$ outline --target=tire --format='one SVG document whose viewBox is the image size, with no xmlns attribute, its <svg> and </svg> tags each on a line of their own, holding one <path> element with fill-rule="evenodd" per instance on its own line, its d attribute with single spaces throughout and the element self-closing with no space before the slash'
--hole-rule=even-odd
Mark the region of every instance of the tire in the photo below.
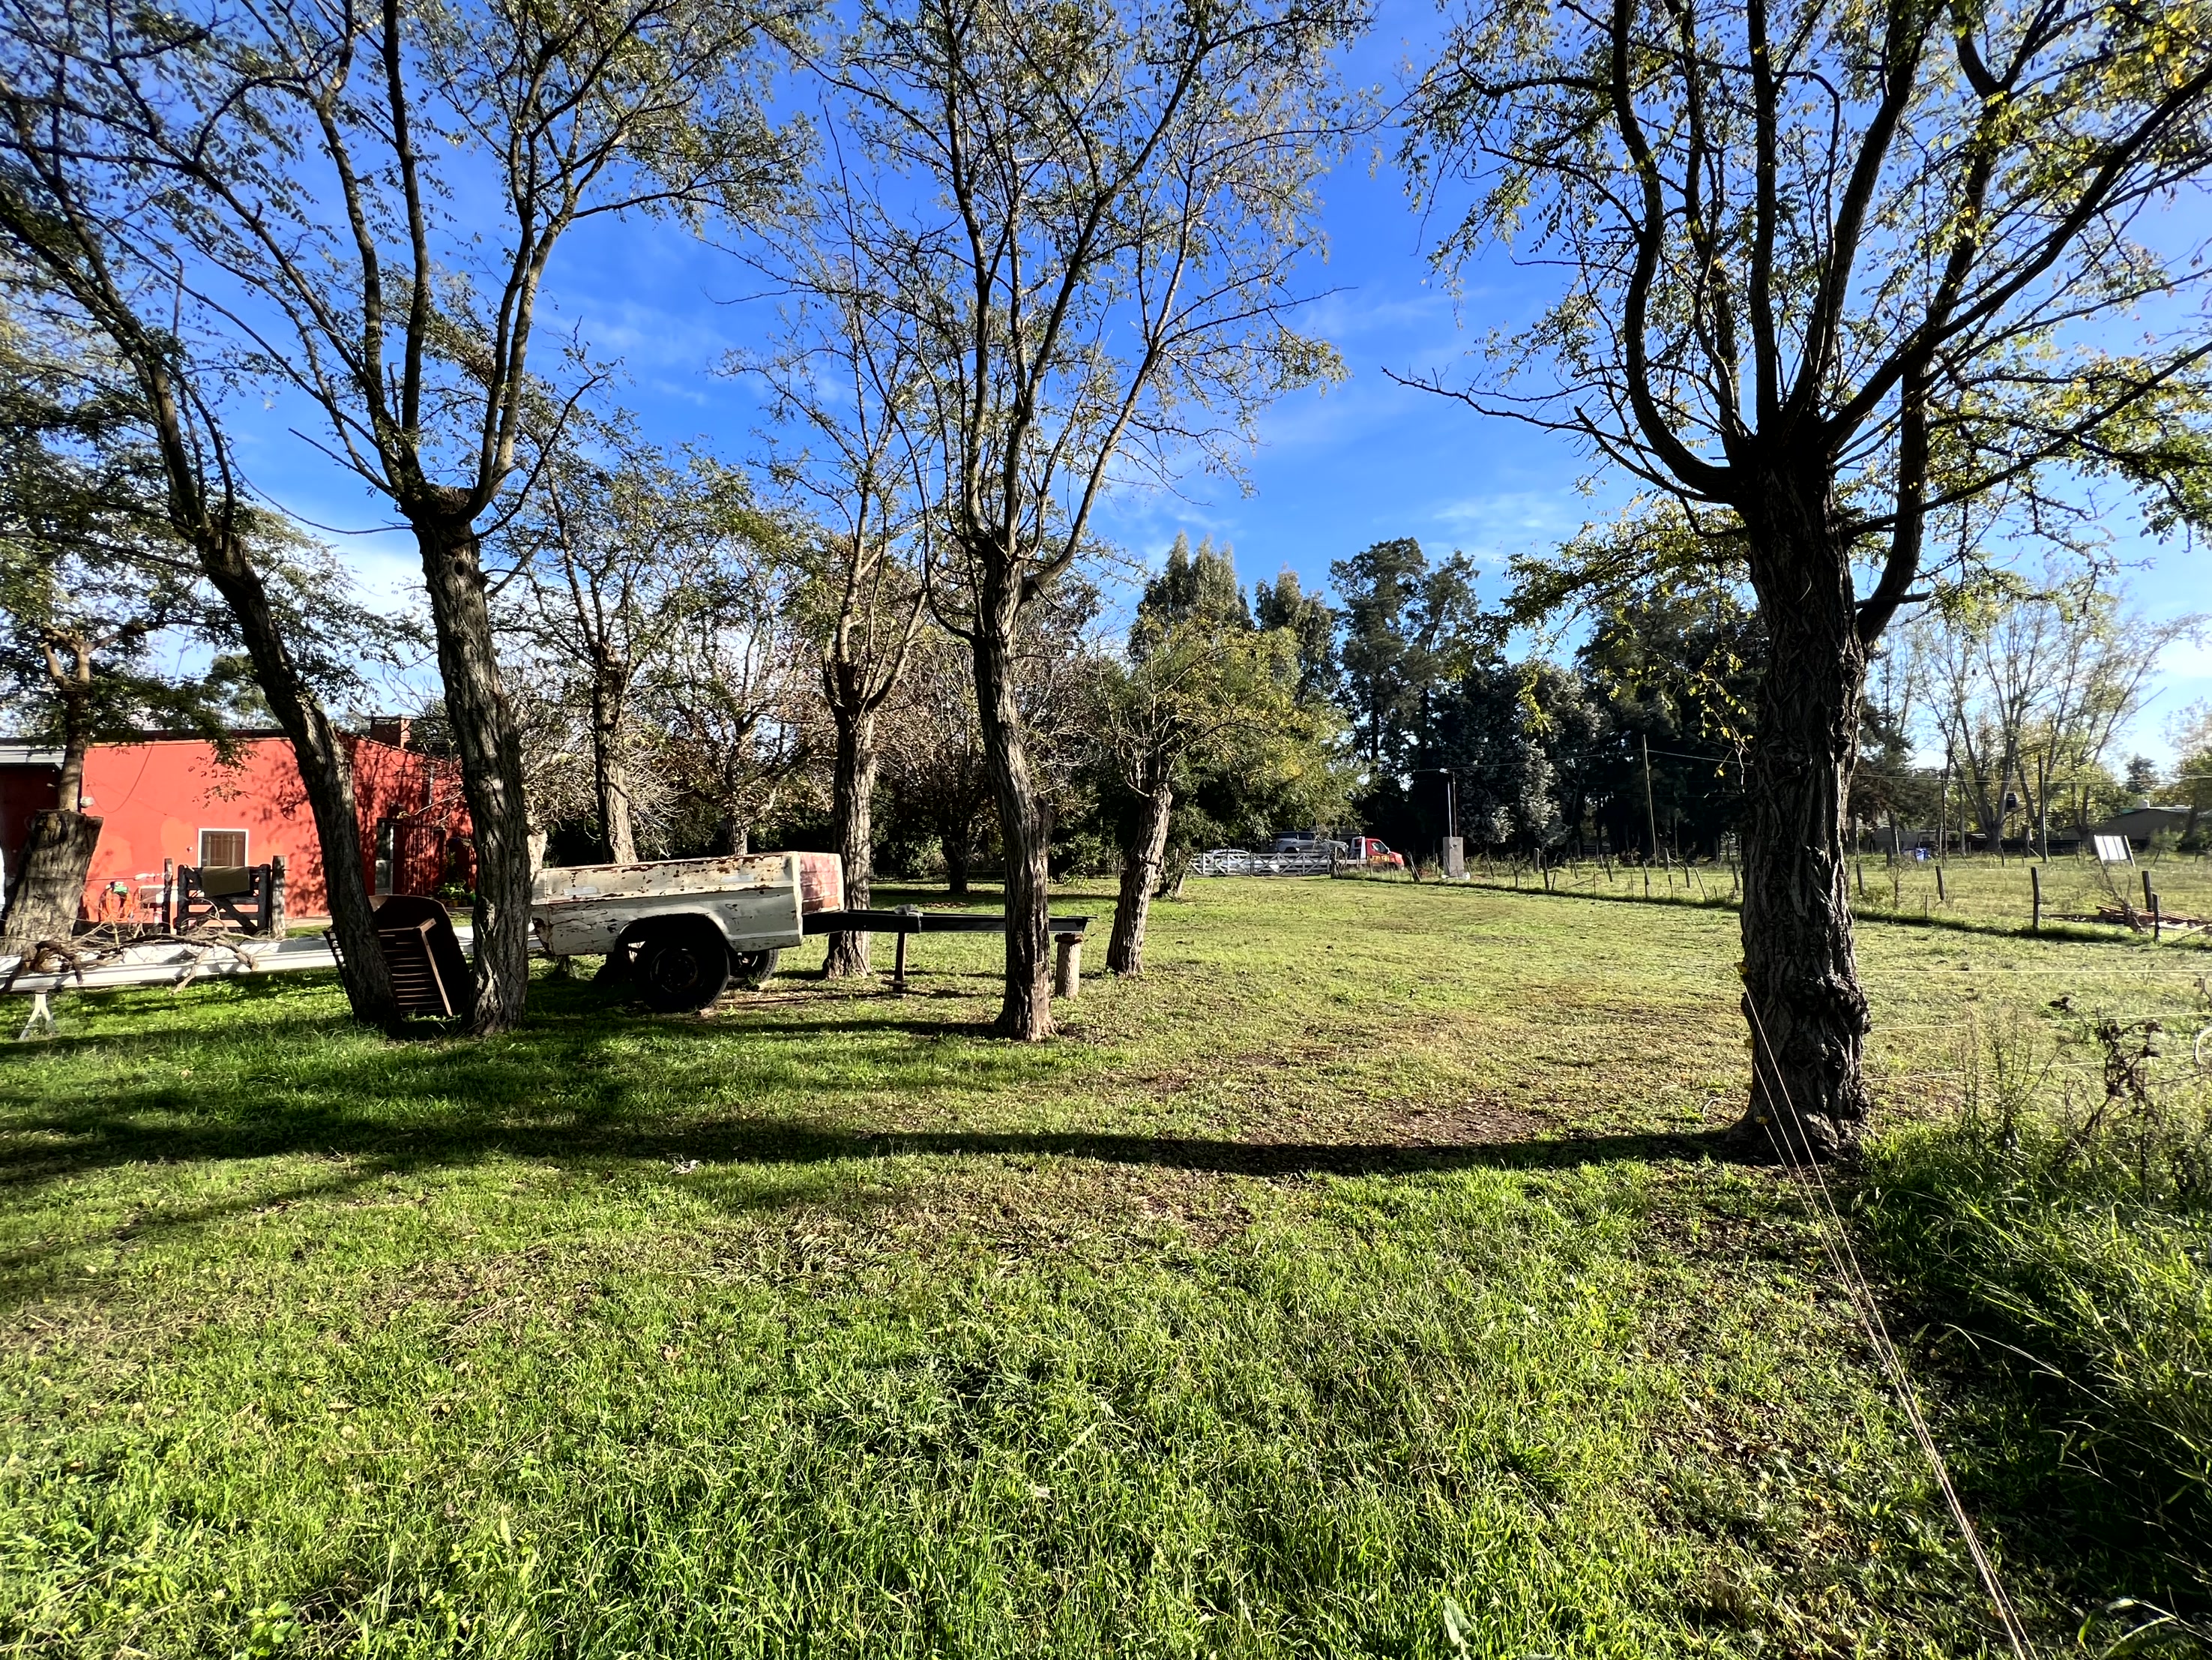
<svg viewBox="0 0 2212 1660">
<path fill-rule="evenodd" d="M 711 924 L 696 920 L 663 923 L 654 927 L 641 944 L 632 972 L 640 995 L 648 1007 L 665 1014 L 706 1009 L 726 989 L 730 977 L 730 956 L 725 939 Z"/>
<path fill-rule="evenodd" d="M 735 952 L 732 954 L 735 978 L 739 986 L 747 989 L 756 989 L 776 972 L 781 952 L 778 949 L 770 949 L 750 952 Z"/>
</svg>

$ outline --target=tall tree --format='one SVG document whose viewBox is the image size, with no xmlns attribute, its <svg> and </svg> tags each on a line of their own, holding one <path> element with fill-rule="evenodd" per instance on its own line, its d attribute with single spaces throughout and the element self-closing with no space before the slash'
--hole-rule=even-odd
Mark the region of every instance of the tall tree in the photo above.
<svg viewBox="0 0 2212 1660">
<path fill-rule="evenodd" d="M 652 731 L 656 764 L 690 810 L 695 824 L 715 854 L 748 852 L 753 826 L 799 791 L 818 745 L 820 715 L 814 653 L 798 621 L 794 599 L 799 576 L 785 556 L 778 528 L 750 510 L 725 519 L 711 569 L 699 575 L 682 622 L 639 689 L 641 709 Z"/>
<path fill-rule="evenodd" d="M 2035 498 L 2053 467 L 2154 472 L 2190 447 L 2175 438 L 2199 400 L 2207 343 L 2184 293 L 2203 272 L 2172 269 L 2137 235 L 2145 213 L 2201 177 L 2212 154 L 2212 34 L 2161 9 L 1940 5 L 1936 0 L 1771 0 L 1468 1 L 1412 96 L 1407 156 L 1428 200 L 1468 180 L 1480 192 L 1438 251 L 1449 265 L 1490 238 L 1526 232 L 1533 254 L 1570 272 L 1566 294 L 1537 326 L 1504 346 L 1502 369 L 1551 373 L 1550 383 L 1433 388 L 1571 436 L 1652 488 L 1711 511 L 1737 536 L 1771 648 L 1759 694 L 1747 836 L 1744 1000 L 1755 1067 L 1741 1134 L 1747 1146 L 1832 1153 L 1859 1136 L 1870 1107 L 1862 1056 L 1869 1016 L 1856 970 L 1846 882 L 1844 812 L 1869 652 L 1923 578 L 1925 545 L 1975 546 L 1978 526 Z M 2148 335 L 2132 352 L 2101 349 L 2100 322 L 2141 307 Z"/>
<path fill-rule="evenodd" d="M 1255 584 L 1252 606 L 1256 625 L 1264 629 L 1289 629 L 1298 644 L 1299 696 L 1305 699 L 1333 700 L 1338 693 L 1340 671 L 1336 649 L 1337 617 L 1318 593 L 1304 593 L 1296 574 L 1285 568 L 1272 584 Z"/>
<path fill-rule="evenodd" d="M 639 858 L 636 817 L 641 770 L 651 759 L 636 707 L 639 685 L 659 666 L 723 578 L 719 556 L 724 538 L 755 512 L 741 477 L 700 456 L 684 464 L 638 446 L 622 424 L 599 433 L 593 453 L 570 441 L 546 458 L 524 503 L 501 538 L 521 577 L 501 618 L 506 631 L 528 642 L 532 674 L 558 691 L 579 711 L 589 757 L 592 813 L 609 859 L 629 863 Z M 531 735 L 543 739 L 550 710 L 532 709 Z"/>
<path fill-rule="evenodd" d="M 1903 637 L 1916 678 L 1923 682 L 1962 795 L 1992 842 L 2005 835 L 2008 795 L 2025 812 L 2025 836 L 2046 848 L 2054 803 L 2064 824 L 2063 803 L 2102 774 L 2105 755 L 2116 734 L 2143 706 L 2157 661 L 2167 647 L 2201 628 L 2201 618 L 2180 617 L 2156 621 L 2125 613 L 2124 595 L 2094 570 L 2050 570 L 2036 583 L 2007 572 L 1943 596 L 1943 602 L 1917 617 Z"/>
<path fill-rule="evenodd" d="M 112 38 L 99 11 L 9 3 L 0 10 L 8 67 L 0 70 L 0 230 L 26 283 L 63 315 L 59 326 L 82 329 L 102 343 L 133 388 L 132 420 L 157 464 L 167 526 L 223 601 L 228 641 L 242 652 L 269 710 L 290 743 L 313 818 L 349 1002 L 356 1019 L 387 1025 L 397 1014 L 376 934 L 353 787 L 350 751 L 325 707 L 325 690 L 346 680 L 362 646 L 389 636 L 375 621 L 345 607 L 333 573 L 269 556 L 279 538 L 249 499 L 216 405 L 227 378 L 221 356 L 193 352 L 174 324 L 179 299 L 167 234 L 167 173 L 113 138 L 113 128 L 136 121 L 143 93 L 134 74 L 141 45 L 128 29 Z"/>
<path fill-rule="evenodd" d="M 877 724 L 898 688 L 925 623 L 933 518 L 931 427 L 921 417 L 926 384 L 915 316 L 894 303 L 898 275 L 876 265 L 886 248 L 866 234 L 866 219 L 850 179 L 838 173 L 821 185 L 813 233 L 780 262 L 793 293 L 785 307 L 783 339 L 774 352 L 739 356 L 735 365 L 766 382 L 771 420 L 793 431 L 772 447 L 769 474 L 817 531 L 795 551 L 807 575 L 798 595 L 803 620 L 817 643 L 823 704 L 832 727 L 831 822 L 850 909 L 869 906 L 874 854 L 873 800 L 879 764 Z M 828 937 L 824 973 L 834 978 L 869 973 L 869 935 L 842 932 Z"/>
<path fill-rule="evenodd" d="M 1117 974 L 1140 975 L 1150 903 L 1161 886 L 1176 803 L 1216 769 L 1233 768 L 1255 792 L 1273 775 L 1328 770 L 1321 748 L 1331 727 L 1298 699 L 1298 641 L 1289 629 L 1255 631 L 1229 553 L 1202 542 L 1194 555 L 1179 534 L 1161 574 L 1146 585 L 1127 639 L 1127 661 L 1101 666 L 1096 740 L 1110 788 L 1123 797 L 1121 883 L 1106 960 Z"/>
<path fill-rule="evenodd" d="M 997 1031 L 1024 1041 L 1051 1033 L 1047 865 L 1049 825 L 1030 766 L 1014 671 L 1023 611 L 1087 546 L 1096 503 L 1118 474 L 1169 477 L 1190 457 L 1231 466 L 1259 407 L 1280 392 L 1336 373 L 1334 355 L 1288 328 L 1296 268 L 1319 240 L 1312 184 L 1339 148 L 1346 112 L 1331 58 L 1365 22 L 1361 0 L 1211 0 L 1197 5 L 1129 0 L 863 0 L 856 29 L 828 72 L 850 127 L 895 185 L 873 231 L 891 250 L 879 263 L 920 325 L 943 534 L 932 581 L 938 617 L 969 644 L 1006 865 L 1006 982 Z"/>
<path fill-rule="evenodd" d="M 484 521 L 533 447 L 556 440 L 566 404 L 530 366 L 544 283 L 555 248 L 579 222 L 626 212 L 750 213 L 781 164 L 753 94 L 763 18 L 754 6 L 720 0 L 589 0 L 553 9 L 501 0 L 435 6 L 409 0 L 124 15 L 87 0 L 36 9 L 24 3 L 39 96 L 85 123 L 85 148 L 108 170 L 159 180 L 137 204 L 131 231 L 171 251 L 181 296 L 256 350 L 258 367 L 307 398 L 325 429 L 324 448 L 391 503 L 419 545 L 450 726 L 460 757 L 477 853 L 473 1030 L 494 1032 L 520 1018 L 527 987 L 528 830 L 520 742 L 499 678 L 480 547 Z"/>
<path fill-rule="evenodd" d="M 85 761 L 92 743 L 166 727 L 194 727 L 220 737 L 222 696 L 204 681 L 163 672 L 152 647 L 161 631 L 196 621 L 195 569 L 186 550 L 173 543 L 161 508 L 159 467 L 144 447 L 128 380 L 86 339 L 28 326 L 17 314 L 0 313 L 0 699 L 26 733 L 58 745 L 56 808 L 34 817 L 26 847 L 0 849 L 9 866 L 6 911 L 0 918 L 0 947 L 16 949 L 69 934 L 77 915 L 100 826 L 82 800 Z"/>
<path fill-rule="evenodd" d="M 1480 650 L 1481 634 L 1470 562 L 1458 552 L 1433 568 L 1416 539 L 1398 538 L 1376 544 L 1331 566 L 1331 577 L 1343 605 L 1340 654 L 1344 695 L 1372 782 L 1382 782 L 1404 771 L 1423 737 L 1431 699 L 1437 690 L 1463 672 Z"/>
</svg>

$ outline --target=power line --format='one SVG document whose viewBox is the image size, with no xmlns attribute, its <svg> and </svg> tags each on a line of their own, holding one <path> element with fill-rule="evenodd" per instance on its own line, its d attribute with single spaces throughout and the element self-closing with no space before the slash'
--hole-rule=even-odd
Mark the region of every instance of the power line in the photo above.
<svg viewBox="0 0 2212 1660">
<path fill-rule="evenodd" d="M 1782 1092 L 1784 1113 L 1773 1113 L 1771 1099 L 1762 1119 L 1768 1138 L 1810 1210 L 1823 1245 L 1884 1368 L 1991 1602 L 2016 1660 L 2033 1660 L 2033 1648 L 2004 1587 L 1953 1483 L 1946 1462 L 1928 1427 L 1904 1364 L 1890 1336 L 1870 1284 L 1858 1263 L 1846 1228 L 1778 1067 L 1771 1066 L 1772 1047 L 1753 997 L 1746 993 L 1745 1006 L 1758 1029 L 1761 1050 Z M 1789 1130 L 1796 1128 L 1799 1147 L 1789 1146 Z M 1776 1142 L 1777 1121 L 1783 1124 L 1782 1140 Z M 1800 1146 L 1805 1164 L 1796 1162 Z"/>
</svg>

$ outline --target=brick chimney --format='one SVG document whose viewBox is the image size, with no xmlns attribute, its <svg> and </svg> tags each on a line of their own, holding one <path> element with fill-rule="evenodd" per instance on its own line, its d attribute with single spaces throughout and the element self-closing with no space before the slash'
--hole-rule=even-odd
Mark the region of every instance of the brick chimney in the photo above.
<svg viewBox="0 0 2212 1660">
<path fill-rule="evenodd" d="M 372 717 L 368 725 L 368 736 L 371 740 L 404 750 L 409 747 L 411 735 L 411 718 L 403 715 L 380 715 Z"/>
</svg>

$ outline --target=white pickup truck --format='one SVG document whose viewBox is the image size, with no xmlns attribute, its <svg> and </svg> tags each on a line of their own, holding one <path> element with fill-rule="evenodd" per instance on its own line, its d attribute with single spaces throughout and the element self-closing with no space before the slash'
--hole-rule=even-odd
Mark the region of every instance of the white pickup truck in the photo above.
<svg viewBox="0 0 2212 1660">
<path fill-rule="evenodd" d="M 799 945 L 810 915 L 842 910 L 842 863 L 834 854 L 782 852 L 698 859 L 544 868 L 534 881 L 531 925 L 544 951 L 556 956 L 605 954 L 606 978 L 629 977 L 648 1006 L 668 1012 L 705 1007 L 734 979 L 756 985 L 774 973 L 780 951 Z"/>
</svg>

